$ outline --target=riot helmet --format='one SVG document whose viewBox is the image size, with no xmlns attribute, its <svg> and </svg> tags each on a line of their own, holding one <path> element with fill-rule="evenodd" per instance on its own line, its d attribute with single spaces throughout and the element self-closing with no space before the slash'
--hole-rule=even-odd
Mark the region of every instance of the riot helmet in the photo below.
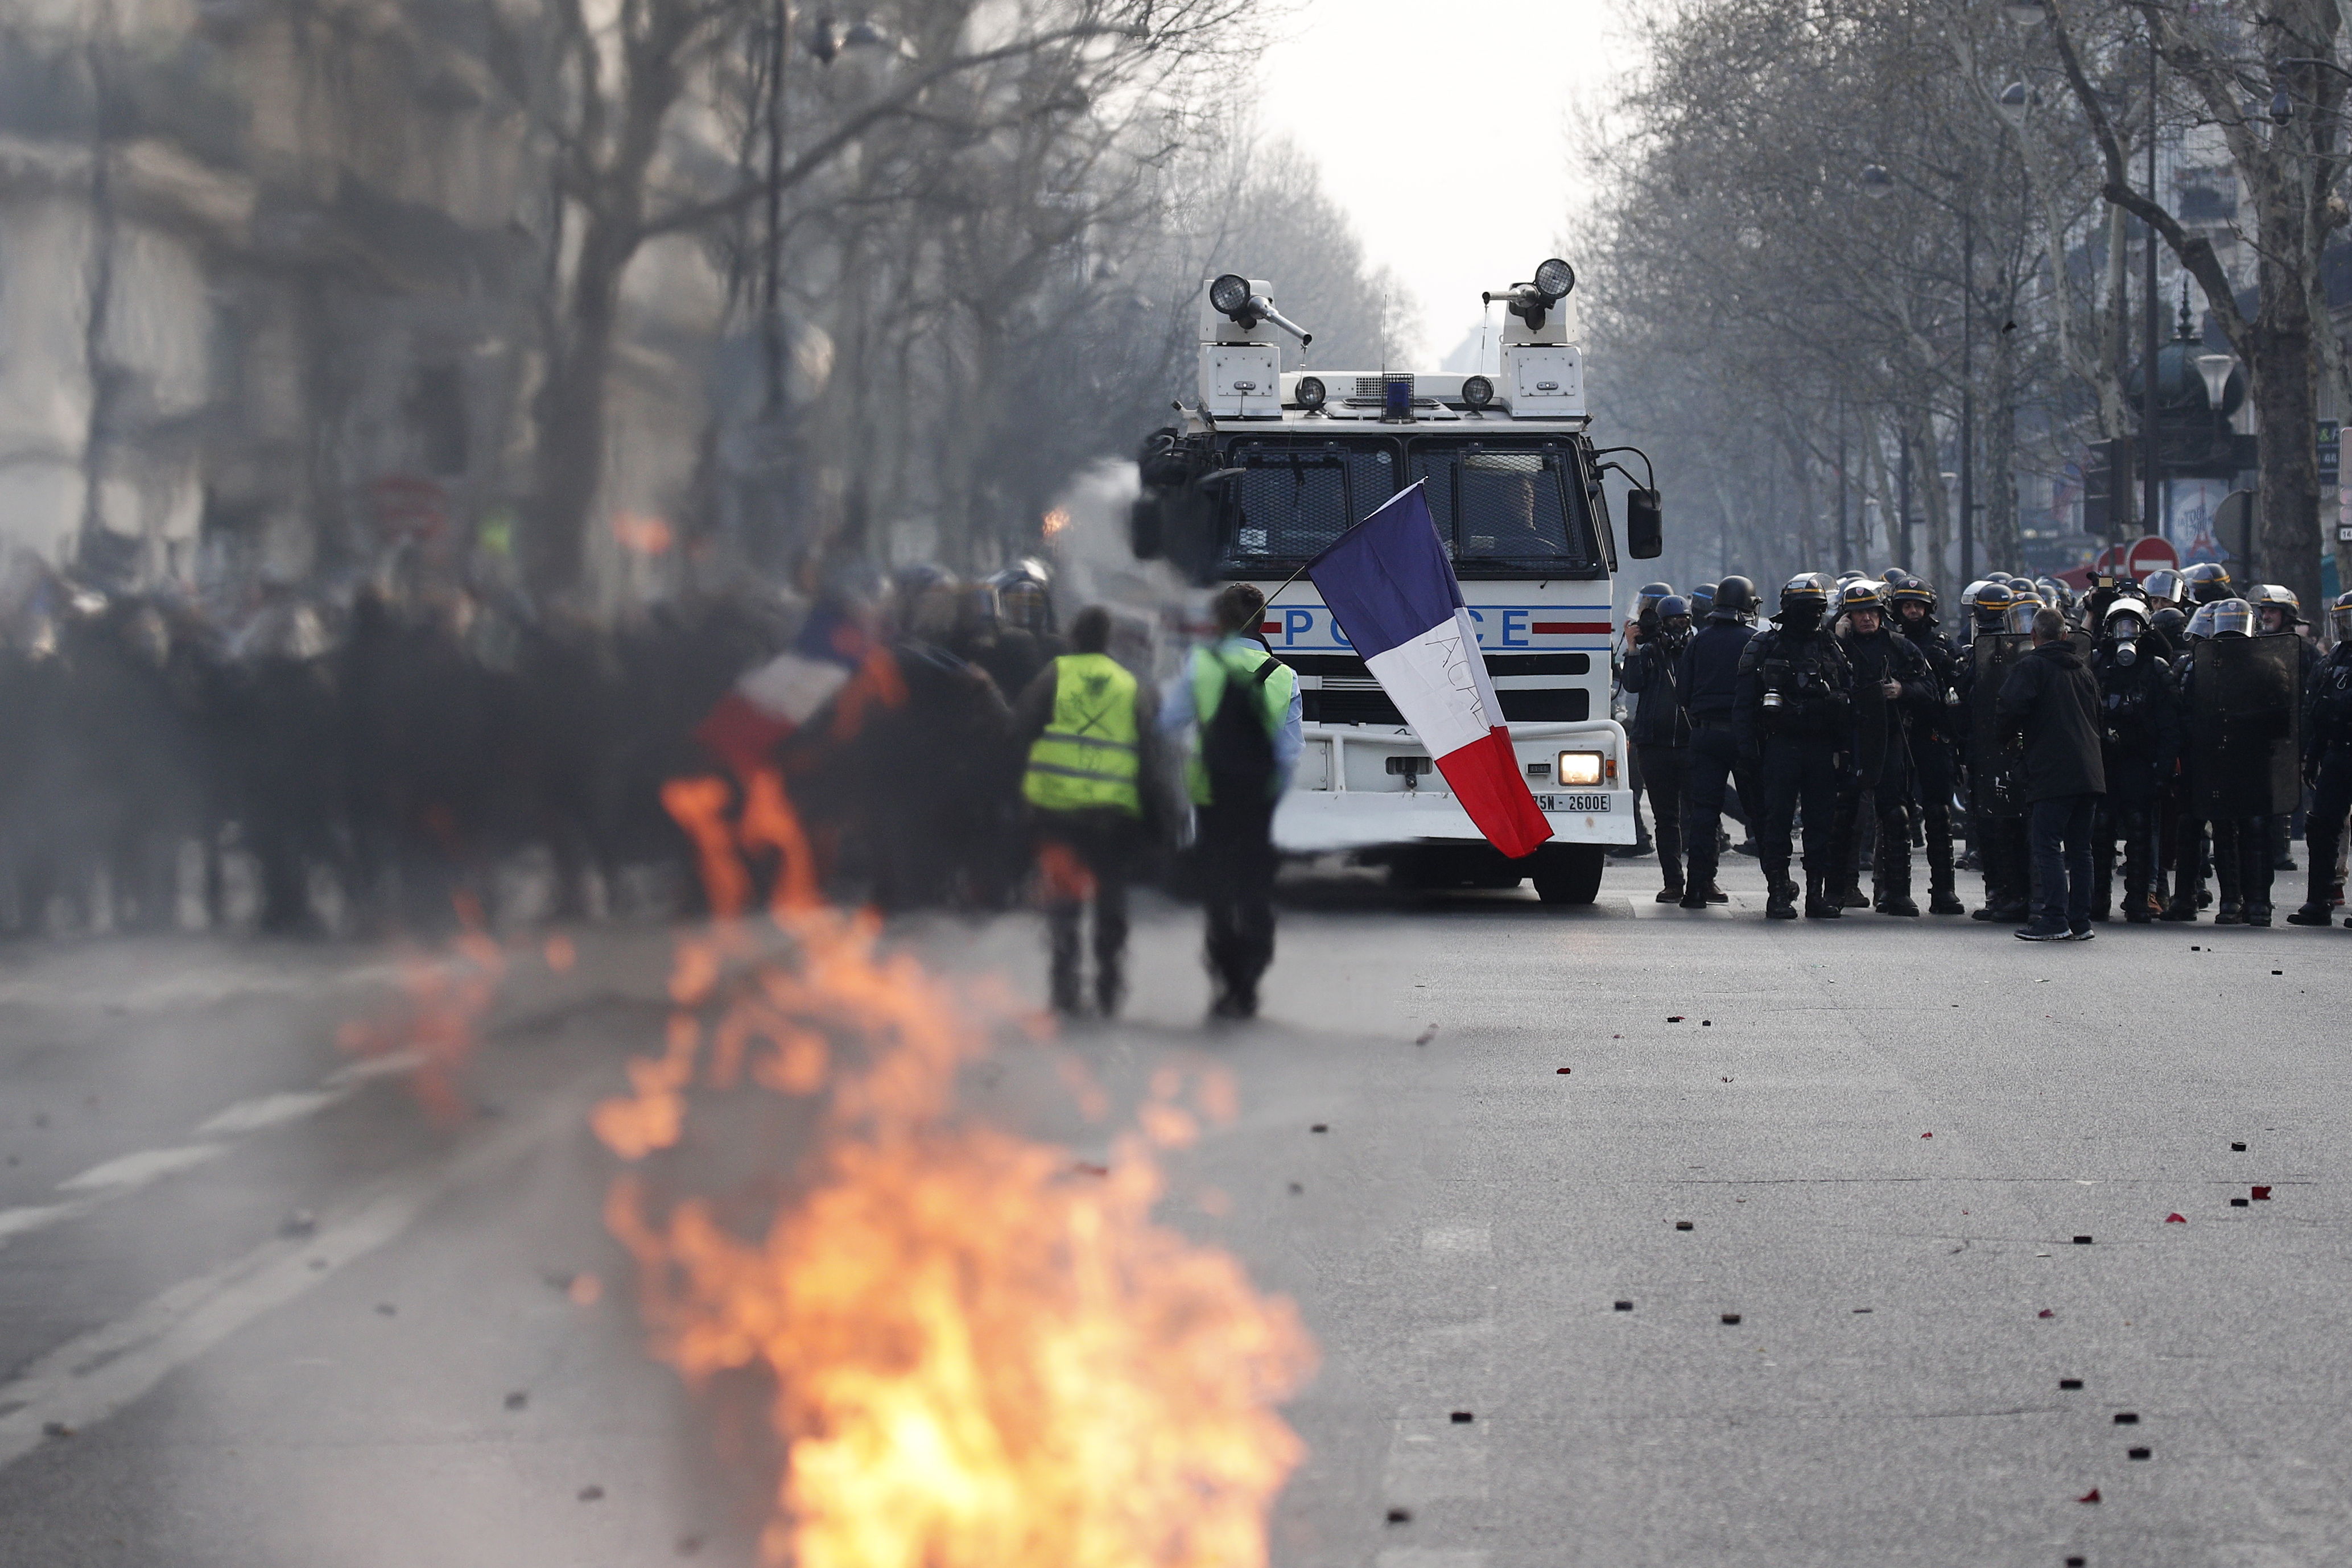
<svg viewBox="0 0 2352 1568">
<path fill-rule="evenodd" d="M 2210 636 L 2217 638 L 2228 637 L 2244 637 L 2252 636 L 2255 628 L 2255 617 L 2253 608 L 2246 600 L 2235 597 L 2220 600 L 2210 606 L 2213 613 Z"/>
<path fill-rule="evenodd" d="M 1840 605 L 1842 613 L 1851 615 L 1859 610 L 1883 616 L 1885 603 L 1880 591 L 1883 584 L 1866 577 L 1860 577 L 1846 584 L 1842 593 Z"/>
<path fill-rule="evenodd" d="M 1736 620 L 1754 613 L 1757 607 L 1757 599 L 1753 584 L 1743 575 L 1734 574 L 1724 578 L 1715 586 L 1712 616 Z"/>
<path fill-rule="evenodd" d="M 1637 617 L 1655 610 L 1660 601 L 1675 593 L 1670 584 L 1663 582 L 1652 582 L 1643 586 L 1636 595 L 1633 606 Z"/>
<path fill-rule="evenodd" d="M 1829 585 L 1819 572 L 1792 577 L 1780 591 L 1780 614 L 1774 618 L 1787 630 L 1810 631 L 1818 626 L 1825 616 L 1831 596 Z"/>
<path fill-rule="evenodd" d="M 2117 662 L 2126 666 L 2133 664 L 2137 658 L 2137 642 L 2148 625 L 2147 606 L 2144 602 L 2135 599 L 2118 599 L 2109 606 L 2105 617 L 2104 627 L 2105 635 L 2114 646 Z"/>
<path fill-rule="evenodd" d="M 1932 588 L 1918 577 L 1906 575 L 1894 584 L 1886 596 L 1891 609 L 1897 618 L 1912 624 L 1934 625 L 1937 597 Z M 1914 617 L 1906 606 L 1917 605 L 1921 613 Z"/>
<path fill-rule="evenodd" d="M 2049 607 L 2037 596 L 2030 594 L 2013 598 L 2004 613 L 2002 630 L 2019 634 L 2030 634 L 2041 611 Z"/>
<path fill-rule="evenodd" d="M 1694 586 L 1688 596 L 1694 620 L 1709 616 L 1714 608 L 1715 584 L 1707 583 Z"/>
<path fill-rule="evenodd" d="M 1846 585 L 1857 581 L 1864 580 L 1867 574 L 1859 569 L 1848 568 L 1836 574 L 1835 584 L 1841 590 Z"/>
<path fill-rule="evenodd" d="M 2200 605 L 2189 618 L 2185 628 L 2185 637 L 2191 641 L 2202 641 L 2211 637 L 2214 621 L 2213 605 Z"/>
<path fill-rule="evenodd" d="M 2155 611 L 2150 622 L 2152 628 L 2165 637 L 2168 643 L 2177 646 L 2185 638 L 2189 624 L 2189 616 L 2177 606 L 2168 605 Z"/>
<path fill-rule="evenodd" d="M 2299 598 L 2291 589 L 2280 584 L 2256 584 L 2246 596 L 2255 607 L 2258 619 L 2258 630 L 2263 633 L 2282 633 L 2291 631 L 2302 624 Z M 2279 614 L 2279 624 L 2274 626 L 2270 624 L 2270 614 L 2273 610 Z"/>
<path fill-rule="evenodd" d="M 2007 611 L 2015 603 L 2016 595 L 2007 584 L 1987 580 L 1974 585 L 1967 596 L 1976 629 L 1979 631 L 1998 631 L 2002 629 Z"/>
<path fill-rule="evenodd" d="M 1668 595 L 1660 600 L 1655 607 L 1660 637 L 1670 645 L 1679 645 L 1689 634 L 1692 614 L 1690 601 L 1683 595 Z"/>
<path fill-rule="evenodd" d="M 1048 572 L 1043 563 L 1029 558 L 993 574 L 986 581 L 995 590 L 1000 617 L 1004 625 L 1036 634 L 1055 630 L 1055 617 L 1050 591 Z"/>
<path fill-rule="evenodd" d="M 2329 614 L 2329 621 L 2333 639 L 2339 644 L 2352 640 L 2352 589 L 2336 596 Z"/>
<path fill-rule="evenodd" d="M 2189 567 L 2181 575 L 2194 603 L 2200 605 L 2214 604 L 2232 596 L 2231 577 L 2225 568 L 2219 562 L 2204 562 Z"/>
<path fill-rule="evenodd" d="M 2044 576 L 2037 581 L 2036 587 L 2044 603 L 2064 614 L 2071 616 L 2075 608 L 2076 597 L 2070 586 L 2055 577 Z"/>
<path fill-rule="evenodd" d="M 2177 604 L 2183 602 L 2188 596 L 2181 573 L 2169 567 L 2149 573 L 2141 582 L 2140 586 L 2151 602 Z"/>
<path fill-rule="evenodd" d="M 1881 574 L 1881 581 L 1891 586 L 1899 586 L 1910 574 L 1902 567 L 1888 567 Z"/>
</svg>

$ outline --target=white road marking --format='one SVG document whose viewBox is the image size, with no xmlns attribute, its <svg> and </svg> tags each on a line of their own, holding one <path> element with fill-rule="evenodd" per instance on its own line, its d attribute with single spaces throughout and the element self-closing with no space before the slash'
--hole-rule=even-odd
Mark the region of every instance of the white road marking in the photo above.
<svg viewBox="0 0 2352 1568">
<path fill-rule="evenodd" d="M 163 1176 L 188 1170 L 226 1152 L 225 1144 L 204 1143 L 132 1152 L 94 1166 L 58 1184 L 60 1192 L 89 1192 L 110 1188 L 128 1190 L 142 1186 Z"/>
<path fill-rule="evenodd" d="M 236 1139 L 296 1121 L 340 1102 L 368 1082 L 415 1068 L 424 1060 L 415 1051 L 401 1051 L 350 1063 L 328 1076 L 318 1089 L 278 1092 L 236 1102 L 216 1113 L 195 1130 L 194 1136 L 210 1142 L 131 1152 L 103 1163 L 59 1183 L 58 1191 L 83 1194 L 67 1202 L 0 1209 L 0 1248 L 17 1237 L 84 1215 L 106 1201 L 134 1192 L 161 1178 L 191 1170 L 228 1151 Z"/>
<path fill-rule="evenodd" d="M 1419 1508 L 1444 1499 L 1485 1500 L 1487 1495 L 1487 1445 L 1485 1430 L 1475 1425 L 1454 1425 L 1446 1415 L 1400 1414 L 1394 1422 L 1386 1464 L 1383 1495 L 1391 1504 Z"/>
<path fill-rule="evenodd" d="M 342 1091 L 313 1090 L 280 1092 L 238 1102 L 214 1116 L 195 1130 L 198 1136 L 220 1137 L 240 1135 L 290 1121 L 313 1113 L 344 1097 Z"/>
<path fill-rule="evenodd" d="M 534 1116 L 504 1128 L 446 1164 L 396 1179 L 307 1238 L 271 1240 L 217 1269 L 171 1288 L 123 1319 L 84 1333 L 45 1355 L 0 1390 L 0 1469 L 43 1445 L 51 1428 L 84 1432 L 139 1399 L 168 1375 L 271 1310 L 298 1298 L 348 1265 L 397 1238 L 443 1198 L 496 1173 L 554 1131 L 581 1124 L 587 1095 L 578 1089 L 559 1097 Z"/>
</svg>

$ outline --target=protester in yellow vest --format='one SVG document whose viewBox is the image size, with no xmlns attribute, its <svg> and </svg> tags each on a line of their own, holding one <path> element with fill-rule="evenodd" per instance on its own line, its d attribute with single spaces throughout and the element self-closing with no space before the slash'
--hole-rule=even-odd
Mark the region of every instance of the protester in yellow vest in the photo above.
<svg viewBox="0 0 2352 1568">
<path fill-rule="evenodd" d="M 1257 1014 L 1259 984 L 1274 952 L 1275 921 L 1271 896 L 1278 858 L 1272 841 L 1272 819 L 1302 747 L 1301 705 L 1296 674 L 1275 658 L 1262 637 L 1265 595 L 1249 584 L 1230 584 L 1213 606 L 1217 638 L 1193 650 L 1163 698 L 1158 725 L 1163 735 L 1191 735 L 1186 780 L 1194 809 L 1195 860 L 1205 912 L 1206 956 L 1214 991 L 1210 1015 L 1217 1021 L 1246 1020 Z"/>
<path fill-rule="evenodd" d="M 1025 688 L 1014 708 L 1013 734 L 1027 747 L 1023 795 L 1032 818 L 1050 942 L 1052 1003 L 1056 1011 L 1075 1016 L 1084 1009 L 1080 924 L 1087 901 L 1094 904 L 1095 1006 L 1102 1017 L 1115 1016 L 1124 995 L 1124 956 L 1128 935 L 1127 888 L 1146 837 L 1152 739 L 1141 721 L 1137 678 L 1107 654 L 1111 617 L 1096 605 L 1082 611 L 1070 626 L 1071 653 L 1052 659 Z"/>
</svg>

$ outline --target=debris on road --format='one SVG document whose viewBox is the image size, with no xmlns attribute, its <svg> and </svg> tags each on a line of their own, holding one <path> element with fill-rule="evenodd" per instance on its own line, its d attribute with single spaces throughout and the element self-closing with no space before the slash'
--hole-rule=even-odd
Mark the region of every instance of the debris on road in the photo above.
<svg viewBox="0 0 2352 1568">
<path fill-rule="evenodd" d="M 2073 1244 L 2080 1246 L 2094 1244 L 2094 1237 L 2089 1235 L 2078 1235 L 2072 1237 Z"/>
<path fill-rule="evenodd" d="M 592 1484 L 581 1489 L 577 1495 L 581 1502 L 591 1502 L 603 1500 L 605 1494 L 604 1489 L 598 1485 Z"/>
<path fill-rule="evenodd" d="M 1309 1131 L 1313 1133 L 1326 1133 L 1328 1130 L 1328 1125 L 1325 1123 L 1311 1124 Z"/>
<path fill-rule="evenodd" d="M 2175 1212 L 2168 1214 L 2164 1223 L 2170 1224 L 2183 1224 L 2187 1223 L 2185 1215 Z"/>
<path fill-rule="evenodd" d="M 2058 1384 L 2060 1391 L 2081 1391 L 2084 1387 L 2084 1381 L 2079 1378 L 2062 1378 Z M 2045 1312 L 2043 1315 L 2052 1315 Z"/>
<path fill-rule="evenodd" d="M 375 1309 L 377 1314 L 387 1317 L 396 1316 L 396 1306 L 391 1303 L 378 1303 Z"/>
<path fill-rule="evenodd" d="M 2095 1487 L 2085 1493 L 2074 1500 L 2081 1503 L 2095 1504 L 2101 1502 L 2101 1494 L 2099 1489 Z"/>
<path fill-rule="evenodd" d="M 296 1209 L 288 1214 L 278 1226 L 278 1235 L 288 1237 L 306 1237 L 314 1233 L 317 1227 L 316 1216 L 306 1209 Z"/>
<path fill-rule="evenodd" d="M 1405 1524 L 1411 1522 L 1412 1516 L 1409 1509 L 1395 1507 L 1387 1510 L 1385 1522 L 1391 1525 Z"/>
<path fill-rule="evenodd" d="M 44 1424 L 42 1430 L 45 1437 L 55 1439 L 66 1439 L 75 1436 L 75 1429 L 65 1423 L 58 1421 L 50 1421 Z"/>
<path fill-rule="evenodd" d="M 2127 1448 L 2127 1458 L 2133 1460 L 2147 1460 L 2152 1458 L 2152 1449 L 2143 1447 Z"/>
<path fill-rule="evenodd" d="M 1425 1046 L 1433 1040 L 1439 1031 L 1439 1026 L 1433 1022 L 1413 1042 L 1416 1046 Z"/>
<path fill-rule="evenodd" d="M 1631 1312 L 1633 1309 L 1633 1302 L 1628 1300 L 1620 1300 L 1613 1302 L 1613 1310 L 1621 1312 Z"/>
<path fill-rule="evenodd" d="M 1462 1425 L 1474 1423 L 1475 1419 L 1475 1413 L 1465 1410 L 1456 1410 L 1450 1413 L 1450 1419 L 1453 1424 Z"/>
<path fill-rule="evenodd" d="M 1694 1223 L 1686 1220 L 1675 1222 L 1675 1228 L 1678 1231 L 1690 1231 L 1694 1229 Z"/>
<path fill-rule="evenodd" d="M 1720 1321 L 1727 1325 L 1738 1325 L 1743 1321 L 1740 1313 L 1723 1313 Z"/>
<path fill-rule="evenodd" d="M 2117 1412 L 2113 1418 L 2115 1424 L 2120 1426 L 2137 1425 L 2140 1419 L 2137 1412 Z"/>
<path fill-rule="evenodd" d="M 2272 1194 L 2272 1188 L 2268 1185 L 2254 1185 L 2250 1188 L 2250 1197 L 2254 1201 L 2270 1201 Z"/>
<path fill-rule="evenodd" d="M 528 1404 L 528 1393 L 523 1391 L 509 1392 L 505 1397 L 504 1407 L 509 1411 L 520 1411 L 525 1409 Z"/>
</svg>

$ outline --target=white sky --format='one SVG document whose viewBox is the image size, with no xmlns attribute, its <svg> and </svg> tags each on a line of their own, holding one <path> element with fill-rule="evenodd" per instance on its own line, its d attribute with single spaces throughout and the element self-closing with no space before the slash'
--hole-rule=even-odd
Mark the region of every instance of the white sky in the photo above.
<svg viewBox="0 0 2352 1568">
<path fill-rule="evenodd" d="M 1569 200 L 1586 188 L 1582 171 L 1569 164 L 1570 106 L 1602 106 L 1613 70 L 1634 56 L 1612 20 L 1621 8 L 1576 0 L 1303 0 L 1262 60 L 1260 114 L 1267 134 L 1290 136 L 1319 163 L 1328 190 L 1350 215 L 1371 263 L 1393 268 L 1421 304 L 1424 367 L 1433 369 L 1480 321 L 1479 291 L 1523 279 L 1556 247 L 1581 270 L 1588 260 L 1564 235 Z"/>
</svg>

